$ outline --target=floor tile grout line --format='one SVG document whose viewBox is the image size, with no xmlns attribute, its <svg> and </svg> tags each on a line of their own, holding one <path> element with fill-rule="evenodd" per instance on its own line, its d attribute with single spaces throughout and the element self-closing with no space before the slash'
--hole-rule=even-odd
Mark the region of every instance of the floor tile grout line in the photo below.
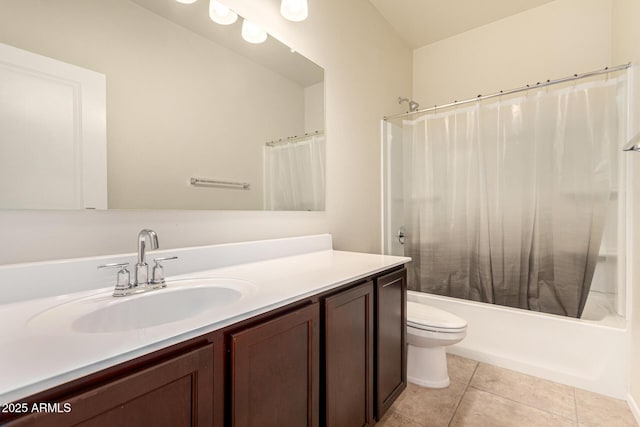
<svg viewBox="0 0 640 427">
<path fill-rule="evenodd" d="M 522 402 L 499 394 L 491 391 L 480 388 L 476 386 L 470 385 L 470 387 L 476 390 L 487 393 L 500 398 L 525 406 L 529 408 L 537 410 L 553 416 L 556 416 L 573 422 L 577 421 L 577 415 L 575 420 L 569 417 L 534 406 Z M 466 395 L 466 389 L 465 392 Z"/>
<path fill-rule="evenodd" d="M 454 409 L 451 415 L 447 424 L 448 427 L 450 427 L 451 423 L 453 420 L 467 391 L 471 384 L 472 380 L 475 375 L 480 364 L 481 363 L 476 361 L 476 365 L 473 372 L 468 381 L 463 392 L 458 400 Z"/>
<path fill-rule="evenodd" d="M 574 407 L 576 422 L 576 426 L 579 426 L 580 424 L 579 418 L 577 405 L 576 388 L 574 387 L 572 387 L 573 391 L 573 397 Z"/>
<path fill-rule="evenodd" d="M 539 411 L 551 416 L 558 418 L 558 422 L 562 419 L 576 427 L 581 427 L 580 420 L 579 410 L 577 402 L 577 392 L 579 388 L 569 386 L 571 394 L 566 397 L 572 396 L 573 404 L 573 411 L 572 411 L 575 418 L 570 418 L 571 413 L 568 416 L 553 412 L 550 411 L 545 408 L 541 408 L 530 404 L 507 397 L 496 392 L 486 390 L 482 388 L 483 383 L 477 384 L 473 384 L 476 375 L 483 376 L 479 373 L 482 362 L 473 360 L 474 359 L 462 358 L 476 363 L 467 381 L 454 381 L 459 385 L 463 386 L 462 392 L 455 393 L 453 397 L 457 394 L 459 396 L 455 402 L 454 407 L 449 414 L 446 426 L 451 427 L 454 419 L 456 419 L 457 413 L 460 410 L 462 401 L 464 400 L 471 389 L 494 396 L 504 401 L 511 402 L 525 408 Z M 395 412 L 400 418 L 401 422 L 405 421 L 413 423 L 417 425 L 424 425 L 425 420 L 419 417 L 415 418 L 406 416 L 395 408 Z M 447 419 L 445 413 L 443 417 L 439 419 L 443 421 Z M 593 394 L 600 396 L 597 392 Z M 485 364 L 490 366 L 494 366 L 496 365 Z M 572 406 L 568 401 L 569 405 L 570 408 Z M 553 383 L 557 385 L 561 383 Z M 621 399 L 613 399 L 617 401 Z M 636 426 L 640 427 L 636 422 Z M 539 377 L 531 376 L 535 378 Z M 603 395 L 601 396 L 608 397 Z"/>
</svg>

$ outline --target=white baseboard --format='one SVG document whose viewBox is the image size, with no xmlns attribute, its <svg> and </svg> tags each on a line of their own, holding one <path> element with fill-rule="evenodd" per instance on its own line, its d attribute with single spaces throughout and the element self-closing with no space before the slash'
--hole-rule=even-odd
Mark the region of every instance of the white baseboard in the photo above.
<svg viewBox="0 0 640 427">
<path fill-rule="evenodd" d="M 627 402 L 632 413 L 637 423 L 640 425 L 640 407 L 631 394 L 627 394 Z"/>
</svg>

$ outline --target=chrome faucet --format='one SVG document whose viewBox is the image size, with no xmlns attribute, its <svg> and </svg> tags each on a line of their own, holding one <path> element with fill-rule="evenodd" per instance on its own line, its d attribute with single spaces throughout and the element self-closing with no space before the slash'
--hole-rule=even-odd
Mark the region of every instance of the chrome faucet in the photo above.
<svg viewBox="0 0 640 427">
<path fill-rule="evenodd" d="M 159 247 L 157 234 L 152 230 L 144 229 L 139 232 L 138 239 L 138 258 L 135 267 L 134 278 L 133 283 L 130 283 L 130 274 L 127 269 L 128 263 L 115 263 L 99 265 L 97 269 L 108 268 L 118 268 L 117 282 L 113 294 L 114 297 L 122 297 L 132 295 L 163 288 L 167 286 L 164 275 L 164 269 L 161 262 L 177 259 L 177 256 L 158 258 L 154 259 L 155 265 L 153 269 L 153 276 L 149 278 L 149 267 L 146 261 L 146 256 L 147 240 L 149 244 L 149 249 L 156 249 Z"/>
<path fill-rule="evenodd" d="M 146 245 L 147 239 L 149 242 L 149 249 L 155 249 L 159 248 L 157 235 L 153 230 L 143 229 L 138 233 L 138 259 L 135 268 L 133 287 L 150 284 L 149 275 L 149 268 L 145 258 Z"/>
</svg>

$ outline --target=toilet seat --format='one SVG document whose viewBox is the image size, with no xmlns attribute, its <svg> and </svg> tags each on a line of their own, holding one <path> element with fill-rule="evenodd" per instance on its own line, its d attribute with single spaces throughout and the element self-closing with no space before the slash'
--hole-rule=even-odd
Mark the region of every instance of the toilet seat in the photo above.
<svg viewBox="0 0 640 427">
<path fill-rule="evenodd" d="M 467 322 L 463 319 L 455 315 L 431 306 L 409 301 L 407 304 L 407 326 L 426 331 L 446 333 L 457 333 L 465 330 L 467 326 Z"/>
</svg>

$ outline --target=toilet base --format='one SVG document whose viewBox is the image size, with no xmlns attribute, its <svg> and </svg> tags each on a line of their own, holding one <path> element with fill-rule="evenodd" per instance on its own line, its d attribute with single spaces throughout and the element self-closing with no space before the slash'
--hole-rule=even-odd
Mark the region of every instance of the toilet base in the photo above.
<svg viewBox="0 0 640 427">
<path fill-rule="evenodd" d="M 417 347 L 412 345 L 408 345 L 407 377 L 408 381 L 417 385 L 430 388 L 445 388 L 449 386 L 450 382 L 448 374 L 446 355 L 446 347 L 442 346 L 438 347 Z"/>
</svg>

